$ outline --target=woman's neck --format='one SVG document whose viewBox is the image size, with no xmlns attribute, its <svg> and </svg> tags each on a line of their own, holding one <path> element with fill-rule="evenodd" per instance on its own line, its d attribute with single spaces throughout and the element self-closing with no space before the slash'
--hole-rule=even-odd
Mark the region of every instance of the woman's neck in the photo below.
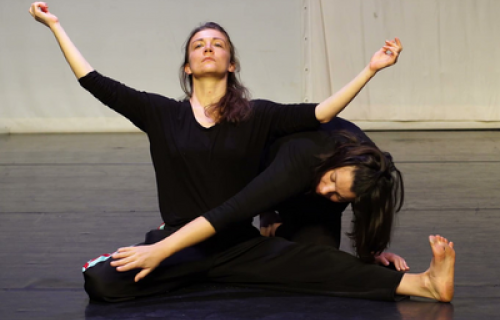
<svg viewBox="0 0 500 320">
<path fill-rule="evenodd" d="M 222 97 L 226 94 L 227 86 L 227 78 L 221 79 L 215 79 L 193 79 L 193 91 L 191 99 L 191 103 L 206 108 L 215 104 L 219 102 Z"/>
</svg>

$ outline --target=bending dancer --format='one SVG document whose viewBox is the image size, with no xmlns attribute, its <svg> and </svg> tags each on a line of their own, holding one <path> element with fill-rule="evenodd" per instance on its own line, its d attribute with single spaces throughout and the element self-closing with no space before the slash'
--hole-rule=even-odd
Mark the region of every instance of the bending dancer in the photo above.
<svg viewBox="0 0 500 320">
<path fill-rule="evenodd" d="M 341 237 L 341 222 L 342 214 L 350 203 L 339 199 L 330 200 L 313 192 L 309 192 L 291 198 L 280 204 L 271 210 L 260 214 L 260 227 L 261 235 L 271 237 L 275 236 L 299 243 L 333 246 L 339 250 Z M 346 131 L 348 135 L 352 135 L 362 143 L 378 149 L 374 142 L 356 125 L 340 117 L 335 117 L 331 122 L 321 125 L 319 130 L 332 134 Z M 378 264 L 394 267 L 397 271 L 408 271 L 409 267 L 404 259 L 395 254 L 385 251 L 378 255 L 371 255 Z M 273 144 L 266 160 L 266 166 L 271 163 L 280 147 L 280 145 L 287 142 L 287 138 L 282 138 Z M 404 188 L 401 186 L 401 200 L 394 212 L 399 211 L 403 204 L 404 194 Z M 354 245 L 356 233 L 348 233 Z M 358 225 L 364 221 L 354 220 Z M 391 158 L 390 154 L 386 152 L 385 156 Z M 399 179 L 401 185 L 403 181 Z"/>
<path fill-rule="evenodd" d="M 157 95 L 134 90 L 97 73 L 81 55 L 62 28 L 57 17 L 49 13 L 46 3 L 36 2 L 30 8 L 31 15 L 38 21 L 48 26 L 55 36 L 68 63 L 82 85 L 104 103 L 129 119 L 148 135 L 157 182 L 161 215 L 166 225 L 164 229 L 151 231 L 146 236 L 145 244 L 157 243 L 173 233 L 188 222 L 222 203 L 238 192 L 257 175 L 259 159 L 268 139 L 273 136 L 281 136 L 297 131 L 315 129 L 319 122 L 328 122 L 345 107 L 378 71 L 395 63 L 402 48 L 399 40 L 389 41 L 373 56 L 368 66 L 354 79 L 337 93 L 318 105 L 296 105 L 292 107 L 261 100 L 250 101 L 246 99 L 245 90 L 235 77 L 240 66 L 234 55 L 234 49 L 226 32 L 218 24 L 210 23 L 194 30 L 186 43 L 185 60 L 182 67 L 188 98 L 184 101 L 176 101 Z M 86 290 L 91 298 L 114 301 L 161 293 L 202 279 L 271 287 L 285 289 L 341 295 L 332 278 L 333 272 L 326 267 L 325 274 L 308 272 L 317 264 L 330 265 L 335 254 L 304 247 L 281 240 L 261 237 L 249 220 L 237 223 L 211 239 L 162 261 L 162 268 L 158 268 L 142 281 L 134 282 L 137 271 L 119 272 L 103 257 L 89 263 L 84 273 Z M 350 295 L 392 300 L 399 275 L 389 281 L 375 275 L 376 282 L 382 281 L 375 291 L 355 283 L 356 290 L 348 290 Z M 274 263 L 261 263 L 270 257 L 272 253 Z M 370 269 L 370 277 L 378 272 Z M 287 264 L 295 261 L 293 269 Z"/>
</svg>

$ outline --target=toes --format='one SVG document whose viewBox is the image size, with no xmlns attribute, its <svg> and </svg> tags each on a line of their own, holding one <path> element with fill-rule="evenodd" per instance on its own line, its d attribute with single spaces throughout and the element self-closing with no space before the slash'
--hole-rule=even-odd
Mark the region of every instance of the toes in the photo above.
<svg viewBox="0 0 500 320">
<path fill-rule="evenodd" d="M 429 238 L 430 243 L 440 243 L 438 242 L 444 243 L 449 245 L 453 242 L 451 242 L 446 238 L 443 237 L 439 235 L 430 235 Z"/>
<path fill-rule="evenodd" d="M 447 244 L 449 243 L 448 239 L 445 238 L 439 235 L 436 235 L 435 238 L 437 242 L 442 242 Z"/>
</svg>

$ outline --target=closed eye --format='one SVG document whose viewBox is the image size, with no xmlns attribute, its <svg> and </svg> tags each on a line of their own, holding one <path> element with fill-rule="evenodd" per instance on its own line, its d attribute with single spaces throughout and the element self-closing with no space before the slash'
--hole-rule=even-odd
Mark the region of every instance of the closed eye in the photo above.
<svg viewBox="0 0 500 320">
<path fill-rule="evenodd" d="M 336 176 L 335 175 L 336 173 L 334 172 L 336 171 L 332 172 L 330 176 L 330 180 L 331 182 L 335 182 Z"/>
</svg>

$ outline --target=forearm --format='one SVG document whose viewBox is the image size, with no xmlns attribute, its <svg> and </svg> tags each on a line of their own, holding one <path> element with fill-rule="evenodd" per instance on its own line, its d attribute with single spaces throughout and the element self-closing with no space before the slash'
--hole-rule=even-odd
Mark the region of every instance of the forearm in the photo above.
<svg viewBox="0 0 500 320">
<path fill-rule="evenodd" d="M 81 54 L 59 23 L 53 23 L 50 27 L 64 55 L 64 56 L 76 77 L 79 79 L 94 70 Z"/>
<path fill-rule="evenodd" d="M 376 73 L 376 71 L 372 70 L 368 65 L 351 81 L 340 90 L 321 103 L 316 108 L 316 118 L 322 123 L 328 122 L 338 114 L 349 104 Z"/>
<path fill-rule="evenodd" d="M 157 246 L 160 251 L 162 256 L 166 258 L 179 251 L 188 247 L 192 246 L 205 240 L 216 234 L 216 231 L 212 225 L 203 217 L 198 217 L 178 230 L 170 236 L 154 245 Z"/>
</svg>

